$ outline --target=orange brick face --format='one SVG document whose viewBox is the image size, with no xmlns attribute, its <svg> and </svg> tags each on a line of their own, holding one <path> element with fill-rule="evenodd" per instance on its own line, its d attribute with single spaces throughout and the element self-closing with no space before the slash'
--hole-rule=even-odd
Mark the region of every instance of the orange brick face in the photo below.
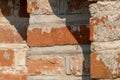
<svg viewBox="0 0 120 80">
<path fill-rule="evenodd" d="M 16 27 L 14 27 L 10 25 L 0 25 L 0 43 L 11 43 L 22 42 L 24 40 L 22 38 L 15 28 Z"/>
<path fill-rule="evenodd" d="M 96 53 L 92 53 L 91 56 L 91 62 L 89 62 L 93 65 L 90 66 L 91 68 L 90 72 L 91 70 L 90 74 L 91 72 L 91 77 L 94 78 L 99 78 L 103 79 L 104 77 L 104 79 L 115 78 L 119 76 L 119 72 L 118 74 L 112 74 L 111 70 L 107 67 L 105 65 L 103 61 L 101 60 L 98 61 L 97 58 L 98 54 Z"/>
<path fill-rule="evenodd" d="M 8 74 L 0 73 L 0 80 L 27 80 L 27 75 L 25 74 L 21 74 L 23 73 L 19 74 Z"/>
<path fill-rule="evenodd" d="M 12 50 L 0 50 L 0 66 L 13 66 L 11 65 L 15 62 L 13 61 L 14 59 L 14 51 Z"/>
<path fill-rule="evenodd" d="M 44 74 L 47 75 L 63 75 L 65 71 L 64 70 L 64 66 L 62 58 L 56 57 L 57 58 L 53 57 L 48 57 L 50 58 L 46 58 L 32 59 L 27 61 L 28 68 L 28 72 L 31 76 L 33 74 L 40 75 Z"/>
<path fill-rule="evenodd" d="M 85 26 L 80 26 L 80 31 L 77 31 L 71 32 L 71 29 L 68 27 L 57 28 L 53 28 L 50 33 L 45 33 L 47 32 L 42 33 L 42 30 L 38 28 L 35 28 L 31 31 L 28 30 L 27 33 L 27 37 L 28 35 L 27 40 L 27 42 L 29 46 L 45 46 L 50 45 L 48 46 L 53 45 L 57 45 L 72 44 L 90 44 L 89 37 L 89 28 L 88 28 Z"/>
</svg>

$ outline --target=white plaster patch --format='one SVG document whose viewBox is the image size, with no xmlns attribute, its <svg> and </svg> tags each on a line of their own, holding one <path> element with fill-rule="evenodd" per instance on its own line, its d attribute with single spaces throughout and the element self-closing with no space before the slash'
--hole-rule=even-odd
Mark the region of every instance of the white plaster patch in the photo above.
<svg viewBox="0 0 120 80">
<path fill-rule="evenodd" d="M 108 21 L 113 22 L 117 20 L 118 17 L 119 19 L 119 15 L 117 14 L 113 14 L 115 15 L 108 15 Z"/>
<path fill-rule="evenodd" d="M 119 58 L 118 54 L 120 51 L 120 49 L 115 49 L 117 50 L 109 50 L 101 51 L 97 52 L 99 53 L 97 57 L 96 56 L 96 60 L 99 60 L 97 61 L 102 60 L 104 62 L 105 66 L 109 68 L 110 69 L 112 74 L 118 74 L 119 72 L 118 68 L 119 70 L 119 66 L 117 65 L 120 65 L 120 64 L 117 60 L 117 58 Z"/>
<path fill-rule="evenodd" d="M 16 66 L 8 67 L 4 66 L 6 67 L 0 67 L 0 72 L 4 73 L 5 74 L 14 74 L 27 73 L 27 66 Z"/>
<path fill-rule="evenodd" d="M 26 64 L 26 60 L 27 50 L 23 48 L 24 49 L 14 49 L 15 56 L 14 61 L 14 66 L 25 66 Z"/>
<path fill-rule="evenodd" d="M 79 31 L 80 33 L 80 25 L 71 25 L 70 28 L 71 28 L 71 32 Z"/>
<path fill-rule="evenodd" d="M 41 31 L 42 33 L 47 32 L 45 33 L 50 33 L 53 28 L 59 28 L 66 27 L 66 25 L 65 24 L 61 24 L 55 23 L 54 24 L 50 23 L 42 23 L 38 24 L 30 25 L 28 28 L 29 31 L 33 31 L 31 30 L 38 28 L 36 29 L 41 29 Z"/>
<path fill-rule="evenodd" d="M 91 51 L 93 52 L 106 50 L 117 49 L 119 49 L 120 47 L 120 40 L 115 40 L 117 41 L 113 41 L 101 42 L 92 42 L 91 45 Z"/>
<path fill-rule="evenodd" d="M 111 15 L 118 14 L 120 11 L 120 1 L 97 1 L 97 3 L 94 3 L 90 5 L 90 9 L 89 9 L 91 13 L 92 16 L 94 17 L 101 18 L 102 16 Z"/>
<path fill-rule="evenodd" d="M 43 27 L 42 30 L 41 34 L 42 33 L 43 35 L 44 32 L 49 33 L 51 32 L 52 27 Z"/>
</svg>

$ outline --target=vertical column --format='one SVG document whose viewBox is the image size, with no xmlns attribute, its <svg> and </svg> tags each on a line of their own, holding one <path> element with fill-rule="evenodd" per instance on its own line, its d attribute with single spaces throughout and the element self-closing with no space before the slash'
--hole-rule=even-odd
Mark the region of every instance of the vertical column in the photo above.
<svg viewBox="0 0 120 80">
<path fill-rule="evenodd" d="M 27 43 L 30 47 L 28 54 L 27 62 L 28 68 L 29 79 L 35 80 L 39 79 L 42 80 L 76 80 L 84 78 L 89 80 L 89 60 L 90 48 L 89 31 L 89 27 L 88 22 L 90 15 L 88 9 L 89 2 L 84 0 L 27 0 L 27 4 L 28 8 L 27 9 L 30 14 L 29 26 L 27 32 Z M 83 77 L 80 76 L 85 76 Z"/>
<path fill-rule="evenodd" d="M 28 23 L 25 21 L 28 21 L 24 18 L 19 17 L 19 13 L 18 15 L 20 4 L 19 0 L 0 0 L 0 80 L 27 80 L 27 74 L 26 57 L 27 51 L 28 49 L 27 44 L 23 43 L 23 38 L 19 32 L 18 28 L 21 29 L 23 28 L 23 23 L 27 24 L 25 23 Z"/>
<path fill-rule="evenodd" d="M 92 18 L 91 16 L 90 21 L 90 40 L 93 41 L 91 45 L 91 51 L 92 49 L 91 58 L 91 77 L 94 78 L 100 78 L 100 79 L 104 78 L 108 79 L 109 78 L 116 78 L 120 76 L 120 60 L 119 62 L 120 56 L 119 57 L 120 49 L 120 17 L 120 1 L 116 0 L 103 0 L 105 1 L 98 0 L 97 2 L 90 5 L 90 10 Z"/>
</svg>

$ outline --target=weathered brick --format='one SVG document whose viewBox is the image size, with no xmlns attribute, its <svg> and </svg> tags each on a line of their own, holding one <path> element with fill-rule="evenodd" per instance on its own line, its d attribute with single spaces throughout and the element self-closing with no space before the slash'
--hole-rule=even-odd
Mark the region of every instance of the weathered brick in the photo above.
<svg viewBox="0 0 120 80">
<path fill-rule="evenodd" d="M 27 42 L 29 46 L 43 46 L 50 45 L 48 46 L 52 45 L 56 45 L 71 44 L 88 44 L 90 43 L 89 38 L 89 29 L 86 25 L 76 26 L 66 27 L 62 26 L 59 28 L 45 27 L 45 24 L 44 26 L 40 26 L 40 24 L 38 27 L 34 25 L 33 26 L 29 26 L 27 33 Z"/>
<path fill-rule="evenodd" d="M 28 22 L 29 22 L 29 19 L 28 18 L 21 18 L 22 17 L 8 16 L 8 17 L 0 17 L 0 25 L 1 25 L 1 28 L 3 27 L 3 28 L 6 28 L 7 31 L 7 27 L 6 26 L 8 26 L 8 30 L 9 28 L 13 28 L 13 30 L 18 31 L 16 32 L 19 35 L 17 37 L 23 38 L 25 41 L 27 37 L 27 28 L 29 23 Z M 11 30 L 11 29 L 10 30 Z M 2 34 L 2 33 L 1 33 Z M 10 35 L 10 34 L 9 34 Z M 5 36 L 5 35 L 4 35 Z M 9 36 L 10 37 L 10 36 Z M 12 37 L 11 37 L 12 38 Z M 7 41 L 6 42 L 7 42 Z"/>
<path fill-rule="evenodd" d="M 119 40 L 120 35 L 119 30 L 120 32 L 120 25 L 119 27 L 120 22 L 118 21 L 120 20 L 119 17 L 120 19 L 119 14 L 116 14 L 114 15 L 103 16 L 102 18 L 98 18 L 94 17 L 96 18 L 91 18 L 90 21 L 90 40 L 93 41 L 108 41 Z"/>
<path fill-rule="evenodd" d="M 56 0 L 50 0 L 50 3 L 49 0 L 31 0 L 33 1 L 29 0 L 28 0 L 27 4 L 28 8 L 27 6 L 27 10 L 29 13 L 40 14 L 53 14 L 53 12 L 58 13 L 58 9 L 59 3 L 58 2 L 60 1 Z M 51 5 L 56 6 L 54 8 L 52 7 L 51 6 Z"/>
<path fill-rule="evenodd" d="M 26 65 L 24 66 L 6 66 L 2 67 L 4 66 L 0 67 L 0 73 L 2 74 L 6 74 L 17 75 L 22 73 L 27 74 L 28 71 L 26 70 L 28 70 Z"/>
<path fill-rule="evenodd" d="M 92 42 L 91 45 L 91 51 L 94 52 L 107 50 L 118 49 L 120 48 L 120 43 L 119 45 L 120 41 L 120 40 L 115 40 L 117 41 L 113 41 L 101 42 Z"/>
<path fill-rule="evenodd" d="M 102 78 L 103 80 L 103 78 L 107 79 L 110 78 L 114 78 L 118 77 L 120 73 L 119 72 L 119 68 L 116 66 L 119 66 L 115 64 L 117 63 L 109 63 L 110 61 L 109 62 L 110 58 L 112 60 L 110 57 L 109 60 L 106 56 L 106 60 L 108 60 L 108 63 L 112 65 L 111 66 L 115 67 L 113 66 L 115 66 L 116 69 L 114 70 L 118 72 L 113 74 L 112 71 L 113 73 L 112 68 L 110 69 L 105 65 L 104 61 L 101 60 L 103 59 L 97 60 L 97 57 L 100 55 L 96 53 L 92 53 L 90 59 L 91 57 L 91 77 L 94 78 L 100 78 L 98 79 Z M 104 55 L 106 55 L 105 53 Z"/>
<path fill-rule="evenodd" d="M 90 8 L 89 9 L 92 17 L 102 18 L 103 16 L 112 15 L 110 16 L 117 14 L 119 14 L 120 10 L 119 12 L 120 8 L 119 9 L 120 5 L 120 1 L 112 0 L 114 1 L 108 0 L 110 1 L 104 0 L 100 1 L 102 0 L 98 1 L 96 2 L 98 3 L 94 3 L 89 6 Z"/>
<path fill-rule="evenodd" d="M 91 45 L 91 49 L 92 51 L 90 59 L 91 59 L 90 62 L 91 60 L 90 64 L 91 62 L 91 77 L 93 78 L 97 78 L 102 79 L 102 78 L 106 79 L 109 78 L 107 79 L 112 78 L 116 78 L 120 76 L 120 59 L 119 61 L 120 57 L 120 48 L 119 50 L 120 46 L 120 41 L 110 41 L 108 42 L 93 42 Z"/>
<path fill-rule="evenodd" d="M 14 63 L 13 59 L 14 61 L 14 51 L 12 50 L 0 50 L 0 58 L 1 56 L 0 61 L 0 67 L 3 66 L 12 66 Z"/>
<path fill-rule="evenodd" d="M 54 56 L 59 56 L 63 57 L 65 62 L 65 66 L 64 66 L 66 74 L 73 75 L 78 75 L 76 76 L 80 75 L 78 76 L 85 75 L 89 75 L 89 62 L 90 46 L 88 45 L 65 45 L 63 46 L 59 46 L 43 47 L 34 47 L 30 48 L 30 50 L 28 52 L 28 58 L 33 59 L 40 59 L 41 57 L 41 55 Z"/>
<path fill-rule="evenodd" d="M 0 80 L 27 80 L 27 74 L 21 73 L 23 74 L 8 74 L 0 73 Z"/>
<path fill-rule="evenodd" d="M 28 74 L 30 75 L 34 75 L 32 74 L 37 75 L 64 75 L 65 73 L 64 63 L 64 59 L 62 57 L 58 56 L 52 56 L 48 55 L 50 56 L 42 56 L 38 58 L 34 59 L 29 59 L 27 60 L 28 70 Z"/>
<path fill-rule="evenodd" d="M 0 45 L 0 58 L 1 56 L 0 61 L 0 79 L 3 80 L 9 80 L 7 79 L 12 80 L 16 79 L 14 80 L 16 80 L 17 77 L 19 79 L 17 80 L 21 79 L 19 80 L 24 80 L 25 78 L 26 77 L 22 74 L 25 74 L 26 76 L 27 72 L 26 61 L 26 56 L 28 48 L 26 44 L 21 44 L 15 43 L 17 44 L 10 43 L 12 44 L 8 43 L 9 44 L 5 43 L 5 44 L 3 43 L 1 44 Z"/>
<path fill-rule="evenodd" d="M 0 27 L 0 43 L 15 43 L 22 42 L 24 40 L 22 38 L 15 28 L 16 27 L 11 26 L 13 25 L 5 24 L 1 24 Z"/>
<path fill-rule="evenodd" d="M 17 65 L 25 66 L 26 64 L 26 56 L 28 48 L 26 44 L 8 44 L 4 43 L 6 44 L 2 43 L 4 44 L 0 44 L 0 57 L 1 55 L 0 62 L 0 66 L 19 66 Z"/>
<path fill-rule="evenodd" d="M 83 57 L 83 55 L 78 55 L 70 56 L 70 68 L 71 70 L 73 75 L 89 75 L 89 68 L 90 70 L 89 65 L 89 53 L 88 56 L 85 52 Z M 85 55 L 87 55 L 87 58 L 85 58 Z M 67 63 L 66 62 L 66 64 L 67 64 Z"/>
<path fill-rule="evenodd" d="M 90 10 L 92 17 L 90 20 L 90 29 L 91 27 L 90 32 L 90 40 L 93 41 L 108 41 L 119 40 L 119 35 L 120 37 L 119 31 L 120 31 L 119 27 L 120 21 L 119 22 L 120 18 L 119 20 L 120 16 L 119 12 L 120 8 L 119 9 L 120 5 L 120 1 L 97 1 L 99 2 L 90 5 Z"/>
</svg>

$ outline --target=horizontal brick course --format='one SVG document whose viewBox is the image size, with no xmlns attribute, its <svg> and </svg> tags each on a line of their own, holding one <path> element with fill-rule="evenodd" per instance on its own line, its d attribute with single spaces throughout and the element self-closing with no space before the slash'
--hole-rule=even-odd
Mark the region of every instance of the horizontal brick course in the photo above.
<svg viewBox="0 0 120 80">
<path fill-rule="evenodd" d="M 23 41 L 22 37 L 20 35 L 17 31 L 13 26 L 8 24 L 9 25 L 0 25 L 0 43 L 19 43 Z"/>
<path fill-rule="evenodd" d="M 92 78 L 99 78 L 99 79 L 110 79 L 111 78 L 112 79 L 112 78 L 116 78 L 119 77 L 120 74 L 119 74 L 119 67 L 117 65 L 115 70 L 118 72 L 114 74 L 112 73 L 111 69 L 109 69 L 105 64 L 105 62 L 104 61 L 102 61 L 102 59 L 99 60 L 97 60 L 97 58 L 100 55 L 96 53 L 91 53 L 91 62 L 90 62 L 92 65 L 91 65 L 91 68 L 90 71 L 91 71 L 91 76 Z M 107 62 L 108 64 L 111 64 L 111 66 L 114 66 L 115 65 L 115 63 L 112 64 L 112 62 L 111 63 Z M 104 55 L 106 55 L 104 54 Z M 120 61 L 118 60 L 118 61 Z M 107 58 L 107 57 L 106 57 Z M 110 59 L 110 58 L 109 58 Z M 116 58 L 117 59 L 117 58 Z M 119 63 L 119 62 L 118 63 Z"/>
<path fill-rule="evenodd" d="M 76 31 L 72 31 L 74 32 L 70 31 L 73 30 L 69 27 L 53 28 L 49 29 L 49 26 L 48 28 L 46 27 L 45 29 L 41 29 L 38 27 L 34 27 L 34 25 L 32 31 L 31 29 L 29 29 L 33 27 L 29 27 L 27 33 L 28 38 L 27 36 L 27 42 L 29 46 L 44 46 L 57 45 L 72 44 L 88 44 L 90 43 L 89 38 L 89 28 L 87 28 L 87 27 L 83 25 L 84 26 L 76 26 Z M 80 29 L 80 31 L 77 30 Z M 43 25 L 42 27 L 44 27 Z"/>
<path fill-rule="evenodd" d="M 12 66 L 14 63 L 13 59 L 14 61 L 14 51 L 9 49 L 10 50 L 0 50 L 0 58 L 1 56 L 0 61 L 0 67 L 3 66 Z"/>
<path fill-rule="evenodd" d="M 92 51 L 90 59 L 92 60 L 90 60 L 91 66 L 91 72 L 90 70 L 91 74 L 92 79 L 93 78 L 97 78 L 101 79 L 103 78 L 107 79 L 112 78 L 116 78 L 120 76 L 120 70 L 119 72 L 120 65 L 119 67 L 120 63 L 119 58 L 120 58 L 119 54 L 120 52 L 119 45 L 119 41 L 111 41 L 107 42 L 93 42 L 91 45 L 91 49 Z"/>
<path fill-rule="evenodd" d="M 1 62 L 0 66 L 4 66 L 2 67 L 7 66 L 12 66 L 10 67 L 15 66 L 20 66 L 18 65 L 25 66 L 26 64 L 26 56 L 28 48 L 26 44 L 21 44 L 15 43 L 17 44 L 9 43 L 4 43 L 0 44 L 0 57 L 1 55 L 0 64 Z"/>
<path fill-rule="evenodd" d="M 41 58 L 33 59 L 28 59 L 27 63 L 28 67 L 28 74 L 31 75 L 64 75 L 65 74 L 64 61 L 62 57 L 58 56 L 52 56 L 48 55 L 50 56 L 41 56 Z"/>
<path fill-rule="evenodd" d="M 62 46 L 58 46 L 44 47 L 31 47 L 29 51 L 28 52 L 28 63 L 29 67 L 27 68 L 30 69 L 34 72 L 33 74 L 35 74 L 34 69 L 35 70 L 35 71 L 37 70 L 41 71 L 41 73 L 37 72 L 42 75 L 44 74 L 42 73 L 47 74 L 46 75 L 51 75 L 49 74 L 48 74 L 49 72 L 49 68 L 50 66 L 48 67 L 48 73 L 45 73 L 43 72 L 46 72 L 47 69 L 43 69 L 45 68 L 41 66 L 37 67 L 36 65 L 39 65 L 45 63 L 44 65 L 48 66 L 47 64 L 47 60 L 49 63 L 49 60 L 52 61 L 50 60 L 53 56 L 53 58 L 56 57 L 54 58 L 59 59 L 59 57 L 63 59 L 61 60 L 65 63 L 63 65 L 64 71 L 64 75 L 66 74 L 79 76 L 84 75 L 89 75 L 89 60 L 90 46 L 88 45 L 80 45 L 82 46 L 76 45 L 66 45 Z M 35 64 L 34 66 L 35 68 L 31 68 L 30 66 L 33 66 L 32 64 Z M 39 69 L 35 69 L 36 68 L 36 67 L 38 68 L 41 68 Z M 29 65 L 30 61 L 31 63 L 31 65 Z M 45 61 L 46 61 L 46 62 L 42 62 Z M 84 56 L 83 54 L 84 52 Z M 60 73 L 59 75 L 61 75 Z M 50 58 L 47 58 L 48 57 Z M 38 63 L 35 63 L 36 62 Z M 55 68 L 54 69 L 55 71 Z M 37 76 L 37 73 L 36 74 Z"/>
<path fill-rule="evenodd" d="M 27 80 L 27 74 L 22 73 L 20 74 L 8 74 L 0 73 L 0 80 Z"/>
</svg>

